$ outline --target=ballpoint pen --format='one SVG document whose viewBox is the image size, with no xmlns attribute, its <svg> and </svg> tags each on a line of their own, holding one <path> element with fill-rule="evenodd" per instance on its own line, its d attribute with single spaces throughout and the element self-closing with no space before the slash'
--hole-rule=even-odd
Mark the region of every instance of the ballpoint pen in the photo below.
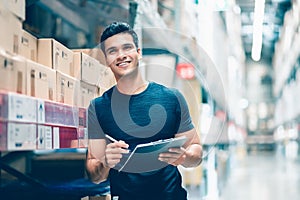
<svg viewBox="0 0 300 200">
<path fill-rule="evenodd" d="M 113 142 L 117 142 L 117 140 L 106 134 L 105 133 L 105 137 L 111 141 Z"/>
</svg>

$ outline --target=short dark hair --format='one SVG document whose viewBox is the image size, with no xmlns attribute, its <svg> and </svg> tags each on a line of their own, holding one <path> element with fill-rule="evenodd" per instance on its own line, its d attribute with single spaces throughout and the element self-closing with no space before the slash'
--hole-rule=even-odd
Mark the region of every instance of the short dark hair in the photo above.
<svg viewBox="0 0 300 200">
<path fill-rule="evenodd" d="M 113 22 L 105 28 L 101 36 L 100 43 L 101 41 L 101 49 L 105 55 L 105 48 L 104 41 L 108 38 L 117 34 L 122 33 L 127 33 L 131 35 L 133 39 L 133 41 L 136 47 L 138 48 L 138 44 L 139 42 L 137 34 L 130 26 L 130 25 L 124 22 Z"/>
</svg>

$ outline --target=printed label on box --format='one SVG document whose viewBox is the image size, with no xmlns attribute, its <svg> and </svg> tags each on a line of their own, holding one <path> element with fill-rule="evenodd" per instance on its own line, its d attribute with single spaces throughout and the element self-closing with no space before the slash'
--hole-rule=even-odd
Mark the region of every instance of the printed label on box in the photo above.
<svg viewBox="0 0 300 200">
<path fill-rule="evenodd" d="M 8 115 L 8 119 L 12 121 L 28 122 L 32 123 L 36 123 L 37 121 L 37 105 L 36 107 L 37 102 L 36 99 L 21 95 L 10 93 L 9 94 L 9 100 Z"/>
<path fill-rule="evenodd" d="M 7 140 L 7 149 L 10 150 L 32 150 L 36 149 L 36 125 L 34 124 L 22 124 L 12 123 L 8 123 Z"/>
</svg>

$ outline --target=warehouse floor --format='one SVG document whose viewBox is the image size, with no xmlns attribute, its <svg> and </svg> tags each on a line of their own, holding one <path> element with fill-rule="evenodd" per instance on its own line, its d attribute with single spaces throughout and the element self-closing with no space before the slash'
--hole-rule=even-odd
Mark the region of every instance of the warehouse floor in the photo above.
<svg viewBox="0 0 300 200">
<path fill-rule="evenodd" d="M 300 159 L 297 157 L 287 158 L 282 152 L 276 151 L 267 151 L 269 152 L 260 151 L 258 152 L 251 152 L 242 156 L 236 157 L 233 164 L 226 182 L 223 188 L 220 188 L 219 197 L 215 198 L 212 198 L 201 196 L 200 188 L 188 188 L 189 196 L 189 200 L 241 200 L 239 199 L 248 200 L 258 200 L 256 199 L 266 200 L 299 199 L 300 193 Z"/>
</svg>

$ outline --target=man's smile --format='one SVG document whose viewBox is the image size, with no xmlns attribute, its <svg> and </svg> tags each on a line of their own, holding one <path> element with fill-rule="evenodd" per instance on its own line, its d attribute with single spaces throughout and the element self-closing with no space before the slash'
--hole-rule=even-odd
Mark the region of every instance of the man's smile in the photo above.
<svg viewBox="0 0 300 200">
<path fill-rule="evenodd" d="M 127 67 L 129 63 L 130 65 L 131 61 L 124 61 L 116 63 L 116 66 L 121 67 Z"/>
</svg>

